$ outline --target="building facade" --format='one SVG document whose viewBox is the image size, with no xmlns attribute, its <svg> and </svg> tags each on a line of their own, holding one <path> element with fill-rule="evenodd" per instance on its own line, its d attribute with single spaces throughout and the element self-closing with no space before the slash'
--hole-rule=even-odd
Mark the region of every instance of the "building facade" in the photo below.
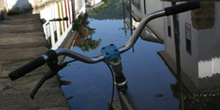
<svg viewBox="0 0 220 110">
<path fill-rule="evenodd" d="M 5 2 L 4 4 L 5 8 L 8 13 L 17 13 L 15 14 L 23 13 L 27 11 L 30 12 L 31 10 L 33 14 L 39 14 L 41 21 L 42 19 L 43 26 L 43 30 L 45 34 L 45 38 L 50 46 L 51 49 L 57 49 L 62 43 L 69 34 L 71 32 L 72 32 L 73 19 L 75 19 L 81 14 L 86 12 L 85 0 L 5 0 L 0 3 Z"/>
<path fill-rule="evenodd" d="M 219 25 L 220 21 L 220 17 L 218 13 L 219 8 L 220 4 L 218 1 L 209 1 L 205 0 L 201 2 L 201 8 L 192 11 L 188 11 L 177 15 L 178 27 L 178 36 L 174 36 L 174 22 L 173 16 L 164 17 L 151 21 L 147 26 L 158 38 L 163 40 L 164 44 L 164 51 L 158 52 L 158 53 L 171 70 L 176 74 L 176 54 L 175 45 L 175 37 L 177 37 L 179 42 L 180 55 L 181 71 L 183 73 L 187 76 L 187 78 L 191 80 L 196 87 L 200 88 L 204 88 L 204 83 L 202 83 L 202 79 L 206 78 L 210 79 L 220 73 L 220 67 L 219 69 L 220 61 L 220 37 L 219 39 L 220 31 Z M 132 14 L 134 17 L 134 22 L 137 23 L 144 17 L 148 14 L 157 10 L 159 10 L 169 6 L 172 6 L 172 2 L 178 4 L 186 1 L 180 0 L 132 0 Z"/>
</svg>

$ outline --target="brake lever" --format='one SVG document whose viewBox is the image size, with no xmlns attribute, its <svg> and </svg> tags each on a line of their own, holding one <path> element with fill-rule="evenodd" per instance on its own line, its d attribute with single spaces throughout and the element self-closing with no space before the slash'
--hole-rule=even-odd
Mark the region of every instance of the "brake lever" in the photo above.
<svg viewBox="0 0 220 110">
<path fill-rule="evenodd" d="M 45 81 L 51 78 L 57 74 L 60 70 L 67 66 L 68 62 L 66 62 L 59 65 L 57 63 L 56 65 L 50 66 L 50 72 L 43 76 L 42 78 L 35 87 L 32 91 L 30 95 L 30 98 L 33 99 L 34 99 L 34 97 L 37 92 L 44 83 Z"/>
</svg>

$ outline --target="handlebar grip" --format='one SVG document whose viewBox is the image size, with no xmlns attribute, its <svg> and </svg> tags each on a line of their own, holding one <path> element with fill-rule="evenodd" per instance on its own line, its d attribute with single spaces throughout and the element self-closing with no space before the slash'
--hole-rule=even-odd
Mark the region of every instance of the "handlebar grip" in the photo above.
<svg viewBox="0 0 220 110">
<path fill-rule="evenodd" d="M 194 9 L 200 8 L 200 1 L 198 0 L 191 0 L 191 1 L 181 4 L 170 7 L 165 8 L 165 12 L 166 16 L 167 16 L 171 15 L 176 14 L 187 11 Z"/>
<path fill-rule="evenodd" d="M 21 77 L 35 69 L 38 68 L 38 67 L 43 65 L 43 63 L 44 65 L 46 61 L 42 56 L 40 57 L 39 57 L 26 64 L 15 70 L 10 73 L 9 72 L 9 76 L 11 80 L 15 80 Z"/>
</svg>

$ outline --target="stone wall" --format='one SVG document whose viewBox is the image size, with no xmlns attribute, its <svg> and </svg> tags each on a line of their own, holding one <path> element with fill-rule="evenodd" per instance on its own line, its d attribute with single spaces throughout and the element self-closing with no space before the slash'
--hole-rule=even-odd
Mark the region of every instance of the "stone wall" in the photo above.
<svg viewBox="0 0 220 110">
<path fill-rule="evenodd" d="M 220 1 L 220 0 L 200 0 L 201 6 L 201 8 L 197 9 L 191 11 L 191 14 L 193 26 L 196 29 L 208 29 L 213 27 L 214 26 L 215 18 L 215 2 Z M 190 1 L 188 0 L 162 0 L 160 1 L 173 2 L 179 2 Z"/>
<path fill-rule="evenodd" d="M 193 23 L 193 27 L 196 29 L 205 29 L 212 28 L 214 26 L 215 18 L 215 3 L 213 2 L 208 1 L 204 1 L 202 2 L 201 3 L 201 7 L 202 8 L 191 11 L 192 19 Z"/>
</svg>

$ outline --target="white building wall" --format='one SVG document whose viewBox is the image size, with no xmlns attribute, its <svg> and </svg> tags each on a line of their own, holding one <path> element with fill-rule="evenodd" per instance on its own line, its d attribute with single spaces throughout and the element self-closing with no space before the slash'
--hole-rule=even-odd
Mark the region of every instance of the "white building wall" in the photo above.
<svg viewBox="0 0 220 110">
<path fill-rule="evenodd" d="M 198 35 L 199 41 L 199 46 L 198 44 L 199 54 L 198 52 L 199 56 L 199 77 L 209 77 L 217 73 L 220 73 L 220 66 L 219 68 L 220 62 L 220 49 L 219 51 L 220 43 L 220 23 L 220 14 L 216 11 L 219 10 L 220 10 L 220 4 L 219 2 L 215 2 L 215 23 L 212 29 L 208 29 L 202 30 L 199 31 L 199 37 Z M 212 66 L 207 66 L 209 64 Z"/>
<path fill-rule="evenodd" d="M 180 37 L 180 47 L 181 63 L 181 67 L 183 71 L 194 79 L 199 78 L 210 77 L 215 74 L 220 72 L 220 67 L 219 69 L 220 61 L 220 49 L 219 51 L 220 43 L 220 37 L 219 39 L 220 31 L 220 26 L 217 24 L 220 24 L 220 14 L 216 13 L 215 14 L 215 23 L 213 28 L 209 29 L 202 29 L 198 30 L 194 28 L 192 23 L 191 16 L 191 12 L 190 11 L 179 14 Z M 187 52 L 186 47 L 186 24 L 189 24 L 191 28 L 191 53 Z M 172 58 L 175 58 L 173 54 L 172 50 L 175 51 L 174 44 L 172 48 L 172 43 L 175 39 L 170 40 L 170 38 L 166 36 L 165 45 L 165 49 Z M 220 6 L 219 8 L 220 3 L 216 1 L 215 6 L 216 10 L 220 10 Z"/>
<path fill-rule="evenodd" d="M 148 27 L 161 39 L 164 40 L 165 33 L 166 33 L 165 29 L 165 25 L 166 21 L 164 16 L 163 18 L 159 18 L 152 21 L 148 23 Z M 146 6 L 145 4 L 146 8 L 146 15 L 144 11 L 141 12 L 142 16 L 143 17 L 144 17 L 148 14 L 158 10 L 160 10 L 164 8 L 164 4 L 166 6 L 168 6 L 169 3 L 167 4 L 163 2 L 160 1 L 162 0 L 145 0 Z M 143 0 L 140 1 L 142 1 L 141 5 L 143 6 L 141 7 L 144 7 L 144 3 Z"/>
<path fill-rule="evenodd" d="M 75 11 L 75 18 L 77 18 L 81 13 L 85 13 L 86 11 L 86 7 L 85 0 L 74 0 L 73 5 L 75 7 L 73 7 Z"/>
<path fill-rule="evenodd" d="M 45 37 L 48 41 L 52 41 L 50 43 L 52 47 L 50 48 L 55 50 L 55 49 L 59 48 L 59 47 L 63 42 L 67 36 L 68 34 L 72 29 L 72 19 L 73 21 L 72 15 L 72 11 L 71 0 L 64 0 L 66 1 L 62 1 L 51 4 L 45 7 L 45 8 L 40 11 L 40 15 L 41 19 L 45 19 L 47 21 L 43 25 L 45 36 Z M 68 17 L 68 20 L 66 21 L 51 21 L 49 20 L 60 18 L 65 18 L 63 17 Z"/>
<path fill-rule="evenodd" d="M 179 14 L 179 22 L 180 40 L 180 50 L 181 66 L 182 70 L 188 75 L 194 79 L 194 80 L 198 78 L 198 30 L 195 29 L 192 24 L 191 17 L 191 11 L 187 11 L 189 12 L 186 12 Z M 190 26 L 191 36 L 191 53 L 189 53 L 186 49 L 186 27 L 187 27 Z"/>
<path fill-rule="evenodd" d="M 133 2 L 141 3 L 140 4 L 140 6 L 138 6 L 132 5 L 132 10 L 137 17 L 142 19 L 143 18 L 149 14 L 155 11 L 160 10 L 164 8 L 164 2 L 162 2 L 159 0 L 134 0 Z M 149 22 L 147 25 L 150 29 L 151 30 L 156 34 L 159 39 L 164 40 L 165 37 L 164 36 L 166 32 L 165 29 L 165 18 L 157 18 L 159 19 L 154 19 L 154 20 Z"/>
<path fill-rule="evenodd" d="M 27 9 L 31 9 L 31 5 L 29 1 L 29 0 L 5 0 L 6 8 L 7 11 L 9 12 L 16 13 L 20 13 Z M 30 0 L 31 1 L 33 0 Z"/>
<path fill-rule="evenodd" d="M 171 16 L 167 16 L 169 17 L 164 17 L 164 24 L 163 29 L 164 27 L 163 31 L 164 30 L 163 36 L 164 34 L 163 38 L 164 36 L 164 49 L 171 58 L 175 61 L 176 56 L 175 49 L 174 35 L 174 31 L 172 30 L 174 30 L 173 23 L 173 17 Z M 164 7 L 168 7 L 171 6 L 170 2 L 164 2 Z M 168 26 L 170 26 L 171 35 L 169 37 L 168 32 Z"/>
</svg>

